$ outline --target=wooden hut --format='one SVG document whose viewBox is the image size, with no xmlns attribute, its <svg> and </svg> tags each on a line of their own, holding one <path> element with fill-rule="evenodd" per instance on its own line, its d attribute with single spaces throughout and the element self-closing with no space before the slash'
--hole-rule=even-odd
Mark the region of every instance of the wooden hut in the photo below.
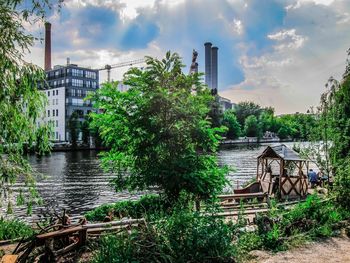
<svg viewBox="0 0 350 263">
<path fill-rule="evenodd" d="M 307 195 L 308 185 L 308 180 L 307 176 L 308 168 L 308 161 L 302 158 L 294 151 L 283 144 L 276 146 L 268 146 L 258 158 L 257 163 L 257 181 L 260 185 L 260 191 L 272 195 L 276 195 L 283 199 L 296 198 L 302 198 Z"/>
<path fill-rule="evenodd" d="M 307 195 L 308 185 L 308 180 L 307 176 L 308 168 L 308 161 L 302 158 L 294 151 L 283 144 L 276 146 L 268 146 L 257 159 L 257 172 L 256 176 L 257 180 L 253 183 L 242 189 L 235 189 L 234 194 L 248 194 L 246 195 L 257 193 L 278 197 L 282 199 L 291 199 L 302 198 Z"/>
</svg>

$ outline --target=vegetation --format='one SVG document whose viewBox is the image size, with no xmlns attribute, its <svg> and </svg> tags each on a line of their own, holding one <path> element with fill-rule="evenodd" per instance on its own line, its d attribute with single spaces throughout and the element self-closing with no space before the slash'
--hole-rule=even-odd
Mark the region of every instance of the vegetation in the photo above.
<svg viewBox="0 0 350 263">
<path fill-rule="evenodd" d="M 240 125 L 234 112 L 235 111 L 229 110 L 223 113 L 223 125 L 228 128 L 227 132 L 226 133 L 226 138 L 231 139 L 236 139 L 240 136 L 242 132 L 241 129 L 241 125 Z"/>
<path fill-rule="evenodd" d="M 92 210 L 88 212 L 85 216 L 87 220 L 92 221 L 102 221 L 108 216 L 113 216 L 113 218 L 118 218 L 120 219 L 124 217 L 136 218 L 149 217 L 153 217 L 154 215 L 163 214 L 170 210 L 170 204 L 166 202 L 157 195 L 144 195 L 139 200 L 131 201 L 121 201 L 114 204 L 106 204 Z"/>
<path fill-rule="evenodd" d="M 79 135 L 80 124 L 78 118 L 78 114 L 75 110 L 71 115 L 68 121 L 68 126 L 70 137 L 70 141 L 72 145 L 73 149 L 75 147 L 77 147 L 77 143 Z"/>
<path fill-rule="evenodd" d="M 42 116 L 44 107 L 46 102 L 44 94 L 39 91 L 37 87 L 37 83 L 43 83 L 45 79 L 45 74 L 43 70 L 34 65 L 24 61 L 24 55 L 34 43 L 35 38 L 31 35 L 26 33 L 23 25 L 26 23 L 32 23 L 44 17 L 45 9 L 50 5 L 50 1 L 41 1 L 33 0 L 31 8 L 25 9 L 29 5 L 24 5 L 22 0 L 10 0 L 6 1 L 0 1 L 0 54 L 0 121 L 1 125 L 0 132 L 0 184 L 1 190 L 0 203 L 9 202 L 11 193 L 11 185 L 16 181 L 19 176 L 24 177 L 25 182 L 30 188 L 29 193 L 35 193 L 27 198 L 28 202 L 33 202 L 37 194 L 34 189 L 34 173 L 27 161 L 21 156 L 26 148 L 36 147 L 36 151 L 40 154 L 48 152 L 50 148 L 48 141 L 50 134 L 50 129 L 43 127 L 37 127 L 37 119 Z"/>
<path fill-rule="evenodd" d="M 130 235 L 126 232 L 121 235 L 110 235 L 103 238 L 97 252 L 94 257 L 93 262 L 97 263 L 102 262 L 200 262 L 234 262 L 233 258 L 234 254 L 232 243 L 233 233 L 231 227 L 223 222 L 223 220 L 215 217 L 203 216 L 182 207 L 171 215 L 160 222 L 137 230 L 133 230 Z"/>
<path fill-rule="evenodd" d="M 6 220 L 2 218 L 0 218 L 0 240 L 6 240 L 20 238 L 24 238 L 29 237 L 34 234 L 34 232 L 31 227 L 20 221 L 16 220 Z"/>
<path fill-rule="evenodd" d="M 102 155 L 103 166 L 116 174 L 114 185 L 116 190 L 127 189 L 131 190 L 142 189 L 157 185 L 162 193 L 170 200 L 176 200 L 182 190 L 195 194 L 194 198 L 206 199 L 220 192 L 226 183 L 225 175 L 228 169 L 218 167 L 216 153 L 222 129 L 212 128 L 208 114 L 210 110 L 209 105 L 213 102 L 213 98 L 206 86 L 201 83 L 199 74 L 186 75 L 182 71 L 183 66 L 178 55 L 168 52 L 163 60 L 159 60 L 148 57 L 146 61 L 147 67 L 143 70 L 135 68 L 128 71 L 125 75 L 124 83 L 131 87 L 127 92 L 119 92 L 116 87 L 117 83 L 106 83 L 91 97 L 95 107 L 102 110 L 102 114 L 92 113 L 92 126 L 98 129 L 103 142 L 112 149 Z"/>
<path fill-rule="evenodd" d="M 312 135 L 319 140 L 320 136 L 318 132 L 315 132 L 319 126 L 319 120 L 316 114 L 309 113 L 305 114 L 298 113 L 279 116 L 274 116 L 274 109 L 271 107 L 263 108 L 259 105 L 252 102 L 239 102 L 234 110 L 224 111 L 222 125 L 228 128 L 226 135 L 227 139 L 235 139 L 240 136 L 255 137 L 261 137 L 267 132 L 277 136 L 281 139 L 287 139 L 308 140 Z"/>
</svg>

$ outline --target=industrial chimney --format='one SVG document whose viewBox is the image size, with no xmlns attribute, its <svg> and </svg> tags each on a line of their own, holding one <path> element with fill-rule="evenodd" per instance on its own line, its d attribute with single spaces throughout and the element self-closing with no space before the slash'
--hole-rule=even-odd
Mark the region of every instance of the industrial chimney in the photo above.
<svg viewBox="0 0 350 263">
<path fill-rule="evenodd" d="M 216 96 L 218 89 L 218 47 L 212 47 L 211 52 L 211 76 L 212 82 L 211 87 L 213 91 L 213 95 L 214 93 Z"/>
<path fill-rule="evenodd" d="M 208 42 L 207 42 L 204 44 L 205 48 L 205 83 L 210 89 L 212 86 L 212 75 L 211 77 L 212 71 L 212 54 L 211 56 L 212 48 L 212 43 Z"/>
<path fill-rule="evenodd" d="M 50 70 L 51 68 L 51 24 L 48 22 L 46 22 L 45 25 L 45 60 L 44 67 L 45 71 Z"/>
</svg>

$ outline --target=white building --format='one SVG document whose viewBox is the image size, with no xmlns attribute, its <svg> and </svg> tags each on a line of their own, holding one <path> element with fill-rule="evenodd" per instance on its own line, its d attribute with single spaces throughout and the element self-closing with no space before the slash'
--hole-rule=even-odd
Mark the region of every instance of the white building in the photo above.
<svg viewBox="0 0 350 263">
<path fill-rule="evenodd" d="M 43 115 L 39 120 L 38 125 L 42 123 L 51 123 L 53 128 L 52 133 L 51 140 L 56 141 L 66 141 L 66 135 L 65 102 L 66 97 L 65 92 L 65 87 L 59 87 L 45 90 L 40 90 L 46 95 L 48 102 L 45 111 Z"/>
</svg>

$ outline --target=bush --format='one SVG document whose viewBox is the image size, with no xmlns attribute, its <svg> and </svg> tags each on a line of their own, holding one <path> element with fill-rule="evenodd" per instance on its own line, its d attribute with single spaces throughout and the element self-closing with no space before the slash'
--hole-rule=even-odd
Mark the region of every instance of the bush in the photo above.
<svg viewBox="0 0 350 263">
<path fill-rule="evenodd" d="M 97 252 L 94 256 L 93 262 L 97 263 L 102 262 L 111 262 L 115 263 L 124 262 L 234 262 L 233 258 L 234 252 L 232 242 L 233 232 L 230 226 L 225 224 L 221 219 L 209 216 L 201 216 L 185 209 L 181 211 L 177 211 L 164 220 L 157 223 L 153 226 L 148 226 L 144 228 L 132 231 L 130 235 L 126 232 L 121 235 L 110 235 L 103 238 Z"/>
<path fill-rule="evenodd" d="M 149 216 L 165 212 L 169 209 L 170 205 L 167 201 L 163 200 L 160 196 L 156 195 L 145 195 L 138 200 L 132 201 L 121 201 L 114 204 L 106 204 L 96 208 L 94 210 L 90 211 L 85 214 L 86 219 L 90 221 L 103 221 L 108 214 L 112 213 L 114 217 L 119 218 L 127 217 L 134 218 L 140 218 L 147 214 Z"/>
<path fill-rule="evenodd" d="M 306 201 L 298 204 L 291 210 L 283 213 L 274 211 L 274 215 L 278 215 L 280 216 L 268 217 L 259 217 L 257 221 L 258 221 L 259 234 L 263 240 L 264 248 L 272 251 L 284 250 L 289 247 L 291 243 L 297 243 L 296 239 L 300 242 L 309 238 L 314 239 L 332 236 L 336 228 L 336 223 L 343 219 L 341 215 L 334 205 L 332 201 L 328 200 L 321 201 L 315 194 L 307 197 Z M 304 235 L 308 237 L 302 237 Z"/>
<path fill-rule="evenodd" d="M 346 160 L 344 164 L 337 169 L 337 174 L 335 180 L 335 190 L 336 200 L 339 206 L 346 209 L 346 210 L 350 211 L 350 160 Z"/>
<path fill-rule="evenodd" d="M 34 234 L 34 232 L 31 227 L 22 222 L 18 220 L 6 220 L 2 218 L 0 218 L 0 240 L 6 240 L 19 238 L 24 237 L 28 237 Z"/>
</svg>

